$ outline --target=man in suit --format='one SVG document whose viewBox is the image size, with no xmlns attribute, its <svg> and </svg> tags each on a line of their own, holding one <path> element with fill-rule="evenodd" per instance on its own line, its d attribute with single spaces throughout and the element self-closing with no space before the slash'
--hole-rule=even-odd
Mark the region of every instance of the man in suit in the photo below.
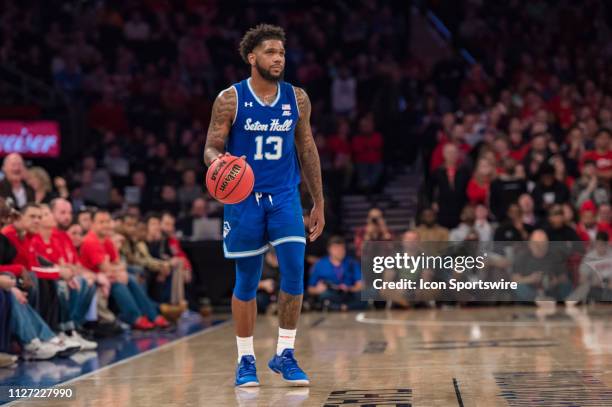
<svg viewBox="0 0 612 407">
<path fill-rule="evenodd" d="M 11 199 L 15 208 L 20 209 L 24 207 L 28 203 L 34 202 L 35 198 L 33 189 L 25 183 L 26 169 L 22 157 L 16 153 L 11 153 L 5 157 L 2 167 L 2 171 L 4 174 L 4 179 L 0 183 L 0 197 L 7 199 Z"/>
</svg>

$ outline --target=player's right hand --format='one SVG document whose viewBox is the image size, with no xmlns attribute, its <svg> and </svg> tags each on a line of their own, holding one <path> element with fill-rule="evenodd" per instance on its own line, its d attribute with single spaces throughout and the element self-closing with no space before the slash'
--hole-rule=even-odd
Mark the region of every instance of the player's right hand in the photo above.
<svg viewBox="0 0 612 407">
<path fill-rule="evenodd" d="M 210 165 L 212 166 L 216 160 L 221 158 L 225 156 L 230 156 L 232 155 L 228 152 L 224 152 L 226 153 L 219 153 L 211 163 Z M 246 160 L 246 155 L 241 155 L 243 156 L 239 157 L 245 160 Z"/>
</svg>

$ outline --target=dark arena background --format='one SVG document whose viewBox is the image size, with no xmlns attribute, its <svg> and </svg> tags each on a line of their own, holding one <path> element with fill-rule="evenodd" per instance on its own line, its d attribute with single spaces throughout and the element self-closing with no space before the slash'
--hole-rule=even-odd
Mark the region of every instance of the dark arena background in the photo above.
<svg viewBox="0 0 612 407">
<path fill-rule="evenodd" d="M 612 208 L 612 2 L 601 0 L 388 0 L 277 1 L 197 0 L 0 0 L 0 267 L 0 405 L 37 406 L 480 406 L 612 406 Z M 306 90 L 311 101 L 311 129 L 319 153 L 325 202 L 325 232 L 306 246 L 303 305 L 295 345 L 296 356 L 310 379 L 309 387 L 288 386 L 266 366 L 277 342 L 280 272 L 274 249 L 266 252 L 256 298 L 258 313 L 254 337 L 260 387 L 235 387 L 236 345 L 231 303 L 235 280 L 234 261 L 224 258 L 224 207 L 207 192 L 203 155 L 216 96 L 252 73 L 237 51 L 244 33 L 261 23 L 278 25 L 286 31 L 284 81 Z M 391 255 L 393 249 L 452 256 L 487 251 L 486 279 L 517 282 L 518 289 L 499 297 L 483 297 L 475 290 L 449 296 L 438 290 L 385 290 L 372 294 L 370 256 Z M 405 273 L 386 265 L 382 279 L 404 278 L 431 282 L 473 281 L 469 271 L 426 269 Z M 313 203 L 304 181 L 300 188 L 306 225 Z"/>
</svg>

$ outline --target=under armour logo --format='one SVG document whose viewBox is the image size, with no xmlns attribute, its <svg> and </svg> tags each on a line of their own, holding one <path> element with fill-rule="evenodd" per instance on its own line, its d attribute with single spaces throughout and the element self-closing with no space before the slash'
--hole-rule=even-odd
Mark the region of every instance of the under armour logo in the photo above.
<svg viewBox="0 0 612 407">
<path fill-rule="evenodd" d="M 247 107 L 253 107 L 253 102 L 244 102 L 244 106 Z"/>
</svg>

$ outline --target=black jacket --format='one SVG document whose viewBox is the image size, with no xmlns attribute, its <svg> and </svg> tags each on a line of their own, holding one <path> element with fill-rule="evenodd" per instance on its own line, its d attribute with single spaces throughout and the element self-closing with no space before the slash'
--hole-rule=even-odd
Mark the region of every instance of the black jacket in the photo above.
<svg viewBox="0 0 612 407">
<path fill-rule="evenodd" d="M 21 207 L 17 208 L 17 200 L 13 194 L 11 185 L 7 179 L 3 179 L 5 180 L 0 181 L 0 197 L 7 199 L 11 198 L 13 202 L 16 209 L 21 209 Z M 22 180 L 22 184 L 25 189 L 26 195 L 26 199 L 28 203 L 35 201 L 35 194 L 33 189 L 24 182 Z"/>
</svg>

